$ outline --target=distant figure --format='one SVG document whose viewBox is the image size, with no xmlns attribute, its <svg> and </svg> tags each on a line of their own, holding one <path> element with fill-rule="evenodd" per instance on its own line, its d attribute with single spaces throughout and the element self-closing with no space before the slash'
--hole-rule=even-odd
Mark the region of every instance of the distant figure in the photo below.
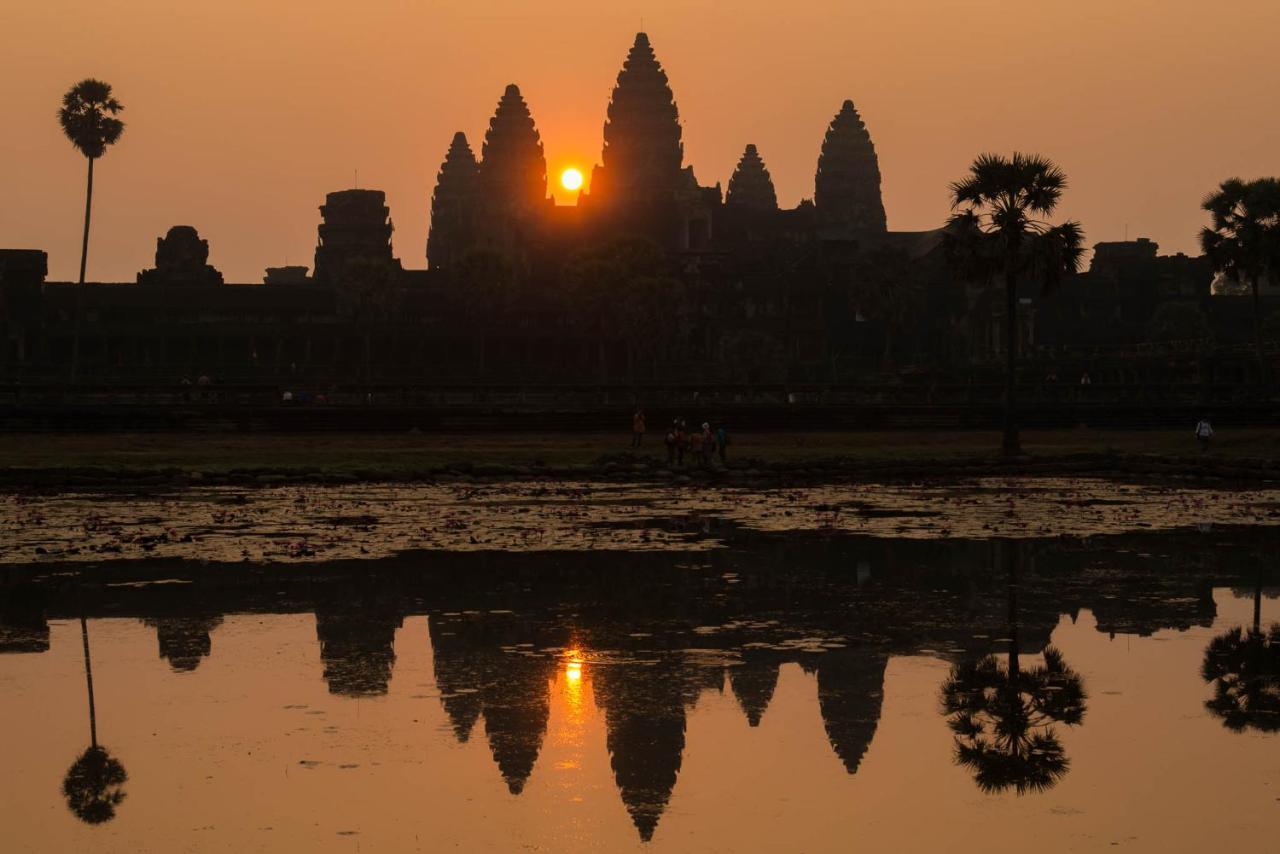
<svg viewBox="0 0 1280 854">
<path fill-rule="evenodd" d="M 1202 417 L 1197 424 L 1195 428 L 1195 437 L 1202 453 L 1208 452 L 1210 445 L 1210 441 L 1213 435 L 1213 429 L 1207 418 Z"/>
<path fill-rule="evenodd" d="M 1080 381 L 1080 385 L 1091 385 L 1092 381 L 1088 371 L 1084 371 L 1081 376 Z"/>
<path fill-rule="evenodd" d="M 700 448 L 701 452 L 701 463 L 704 467 L 709 465 L 712 457 L 716 451 L 716 438 L 708 422 L 702 424 Z"/>
<path fill-rule="evenodd" d="M 677 447 L 677 433 L 678 421 L 674 420 L 664 439 L 667 451 L 668 459 L 668 465 L 675 465 L 676 461 Z"/>
<path fill-rule="evenodd" d="M 642 410 L 638 410 L 633 414 L 632 431 L 632 437 L 631 448 L 637 448 L 641 447 L 644 434 L 646 431 L 645 416 Z"/>
<path fill-rule="evenodd" d="M 722 424 L 717 427 L 716 434 L 716 445 L 720 459 L 722 464 L 727 464 L 726 454 L 726 450 L 729 443 L 729 437 L 725 426 Z"/>
<path fill-rule="evenodd" d="M 685 429 L 685 424 L 683 420 L 677 420 L 675 428 L 675 433 L 676 459 L 677 465 L 683 466 L 684 456 L 686 450 L 688 446 L 688 438 Z"/>
<path fill-rule="evenodd" d="M 695 430 L 689 432 L 687 438 L 688 448 L 691 455 L 701 464 L 705 464 L 705 459 L 703 447 L 704 431 Z"/>
</svg>

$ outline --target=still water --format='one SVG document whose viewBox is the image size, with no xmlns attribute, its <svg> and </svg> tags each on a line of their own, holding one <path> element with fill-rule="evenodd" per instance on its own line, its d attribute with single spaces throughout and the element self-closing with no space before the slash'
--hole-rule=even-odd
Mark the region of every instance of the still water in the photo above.
<svg viewBox="0 0 1280 854">
<path fill-rule="evenodd" d="M 4 851 L 907 851 L 1280 850 L 1280 627 L 1280 588 L 1272 572 L 1278 539 L 1268 528 L 1216 528 L 1020 540 L 902 539 L 792 531 L 718 531 L 721 546 L 710 551 L 421 553 L 363 561 L 229 566 L 179 560 L 121 561 L 81 571 L 59 563 L 7 569 L 0 592 L 0 823 Z"/>
</svg>

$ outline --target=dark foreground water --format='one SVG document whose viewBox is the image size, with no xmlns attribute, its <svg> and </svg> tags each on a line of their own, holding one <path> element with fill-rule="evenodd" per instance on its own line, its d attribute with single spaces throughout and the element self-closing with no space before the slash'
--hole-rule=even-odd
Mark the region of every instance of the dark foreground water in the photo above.
<svg viewBox="0 0 1280 854">
<path fill-rule="evenodd" d="M 1023 540 L 896 539 L 789 531 L 718 531 L 718 548 L 702 551 L 414 554 L 366 561 L 230 566 L 166 559 L 83 566 L 44 563 L 6 569 L 0 596 L 0 849 L 7 851 L 1010 851 L 1280 851 L 1280 627 L 1275 536 L 1268 528 L 1202 528 Z M 85 681 L 86 640 L 92 667 L 92 701 Z"/>
</svg>

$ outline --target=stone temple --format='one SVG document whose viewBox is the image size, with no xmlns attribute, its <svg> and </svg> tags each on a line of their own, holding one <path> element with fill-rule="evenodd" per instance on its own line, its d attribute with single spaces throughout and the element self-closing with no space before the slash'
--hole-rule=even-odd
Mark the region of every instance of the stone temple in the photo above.
<svg viewBox="0 0 1280 854">
<path fill-rule="evenodd" d="M 770 174 L 769 153 L 746 141 L 727 185 L 703 185 L 685 159 L 681 118 L 673 86 L 648 35 L 639 32 L 627 52 L 603 112 L 603 150 L 575 204 L 556 204 L 548 192 L 548 169 L 534 104 L 512 83 L 501 93 L 483 137 L 458 132 L 442 143 L 427 235 L 413 236 L 416 257 L 404 267 L 393 243 L 396 228 L 383 190 L 351 189 L 328 193 L 321 205 L 313 269 L 276 265 L 255 285 L 228 283 L 210 261 L 211 247 L 192 226 L 176 226 L 157 241 L 155 264 L 128 283 L 46 283 L 47 258 L 37 250 L 0 250 L 0 381 L 34 384 L 67 380 L 147 383 L 203 375 L 244 383 L 306 382 L 334 387 L 375 377 L 386 383 L 631 384 L 656 381 L 703 386 L 737 383 L 852 382 L 905 366 L 948 378 L 994 362 L 1004 348 L 1002 304 L 991 287 L 960 281 L 949 271 L 941 228 L 916 232 L 889 231 L 872 122 L 849 99 L 835 107 L 825 131 L 813 128 L 816 158 L 812 198 L 783 209 Z M 1024 299 L 1023 346 L 1031 351 L 1048 346 L 1085 362 L 1101 349 L 1147 340 L 1162 308 L 1170 335 L 1207 326 L 1219 342 L 1248 336 L 1248 300 L 1212 293 L 1206 259 L 1159 255 L 1153 242 L 1099 243 L 1090 269 L 1043 303 L 1035 293 Z M 895 269 L 909 271 L 910 323 L 895 322 L 860 285 Z M 1151 371 L 1177 378 L 1185 361 L 1152 358 Z"/>
</svg>

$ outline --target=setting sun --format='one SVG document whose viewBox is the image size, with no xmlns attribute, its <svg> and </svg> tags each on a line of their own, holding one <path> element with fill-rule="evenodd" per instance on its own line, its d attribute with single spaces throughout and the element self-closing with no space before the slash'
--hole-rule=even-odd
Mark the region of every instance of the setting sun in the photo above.
<svg viewBox="0 0 1280 854">
<path fill-rule="evenodd" d="M 566 189 L 572 191 L 578 190 L 582 187 L 584 179 L 581 171 L 576 168 L 567 168 L 562 173 L 560 178 L 562 186 Z"/>
</svg>

